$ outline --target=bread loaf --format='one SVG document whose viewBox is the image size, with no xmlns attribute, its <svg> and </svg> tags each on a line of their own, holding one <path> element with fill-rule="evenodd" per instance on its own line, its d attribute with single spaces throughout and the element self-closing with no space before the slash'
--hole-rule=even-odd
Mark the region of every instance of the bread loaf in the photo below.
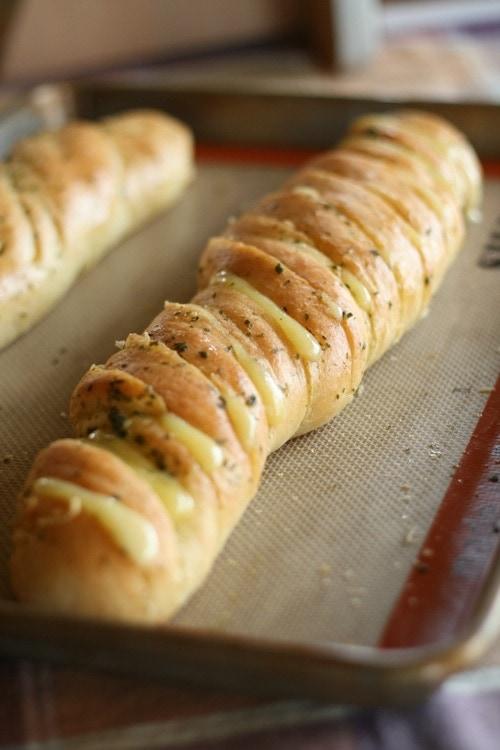
<svg viewBox="0 0 500 750">
<path fill-rule="evenodd" d="M 13 590 L 19 599 L 44 610 L 158 623 L 174 613 L 204 579 L 226 539 L 256 491 L 266 456 L 288 439 L 327 422 L 351 401 L 367 368 L 422 316 L 463 238 L 465 213 L 476 208 L 480 193 L 480 168 L 471 147 L 452 126 L 429 114 L 403 111 L 358 119 L 339 148 L 314 159 L 290 179 L 280 191 L 266 197 L 207 243 L 199 267 L 199 291 L 190 304 L 167 303 L 143 334 L 131 334 L 105 364 L 92 367 L 76 387 L 69 410 L 78 438 L 57 441 L 38 454 L 26 484 L 14 536 L 11 566 Z"/>
<path fill-rule="evenodd" d="M 87 122 L 74 122 L 56 132 L 47 132 L 19 142 L 8 160 L 0 165 L 0 349 L 33 325 L 68 289 L 82 270 L 89 267 L 124 236 L 170 204 L 180 193 L 192 175 L 192 140 L 189 130 L 177 121 L 158 112 L 135 111 L 107 119 L 98 124 Z"/>
</svg>

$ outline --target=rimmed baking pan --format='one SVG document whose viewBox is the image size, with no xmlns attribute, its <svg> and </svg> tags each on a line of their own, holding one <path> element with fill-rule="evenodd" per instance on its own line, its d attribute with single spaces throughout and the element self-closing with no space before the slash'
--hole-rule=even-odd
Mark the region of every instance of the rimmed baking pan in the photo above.
<svg viewBox="0 0 500 750">
<path fill-rule="evenodd" d="M 500 321 L 499 268 L 491 261 L 500 210 L 500 181 L 494 159 L 500 157 L 500 112 L 491 105 L 415 103 L 420 108 L 438 110 L 466 131 L 485 160 L 486 180 L 482 223 L 470 226 L 466 244 L 432 304 L 429 315 L 368 373 L 357 399 L 333 423 L 312 434 L 291 441 L 269 459 L 261 489 L 226 546 L 206 584 L 168 626 L 151 628 L 50 617 L 30 612 L 10 600 L 6 572 L 14 500 L 35 452 L 54 438 L 69 434 L 65 411 L 72 387 L 87 367 L 106 358 L 116 340 L 143 328 L 167 298 L 184 301 L 193 293 L 196 261 L 207 238 L 262 194 L 276 187 L 305 154 L 331 145 L 347 121 L 361 112 L 381 110 L 397 103 L 307 97 L 270 91 L 168 89 L 163 83 L 112 79 L 73 87 L 75 113 L 93 117 L 133 106 L 162 106 L 192 123 L 200 141 L 198 176 L 178 205 L 129 239 L 84 277 L 41 323 L 0 355 L 0 649 L 3 653 L 69 661 L 287 695 L 311 696 L 352 703 L 408 702 L 426 694 L 451 672 L 469 666 L 493 644 L 500 630 L 499 387 L 497 383 Z"/>
</svg>

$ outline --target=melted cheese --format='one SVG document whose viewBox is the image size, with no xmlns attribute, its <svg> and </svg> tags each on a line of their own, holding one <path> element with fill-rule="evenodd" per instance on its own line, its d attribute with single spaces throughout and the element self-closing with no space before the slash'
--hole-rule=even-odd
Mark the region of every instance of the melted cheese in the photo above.
<svg viewBox="0 0 500 750">
<path fill-rule="evenodd" d="M 36 480 L 33 488 L 35 493 L 40 496 L 47 496 L 68 503 L 72 511 L 72 517 L 79 511 L 91 516 L 107 531 L 116 543 L 133 561 L 142 566 L 149 564 L 157 555 L 159 548 L 159 543 L 157 533 L 153 525 L 139 513 L 121 502 L 112 496 L 97 493 L 81 487 L 73 483 L 53 478 L 42 477 Z"/>
<path fill-rule="evenodd" d="M 253 300 L 283 333 L 298 354 L 306 360 L 317 360 L 321 353 L 321 348 L 317 340 L 300 324 L 285 312 L 268 297 L 258 291 L 246 281 L 237 276 L 221 270 L 215 277 L 215 281 L 231 287 Z"/>
<path fill-rule="evenodd" d="M 351 292 L 358 305 L 368 313 L 372 307 L 372 300 L 370 294 L 364 285 L 350 272 L 344 268 L 342 268 L 340 273 L 342 280 Z"/>
<path fill-rule="evenodd" d="M 156 468 L 152 462 L 138 450 L 127 442 L 127 440 L 96 431 L 89 436 L 88 440 L 120 458 L 141 478 L 149 485 L 158 496 L 174 520 L 180 520 L 187 514 L 191 513 L 194 508 L 194 499 L 188 494 L 177 480 L 166 472 Z"/>
<path fill-rule="evenodd" d="M 222 449 L 213 439 L 178 416 L 172 413 L 169 413 L 159 418 L 159 422 L 164 429 L 186 447 L 200 465 L 207 473 L 211 473 L 222 464 L 224 457 Z"/>
<path fill-rule="evenodd" d="M 337 321 L 341 321 L 343 318 L 343 312 L 341 307 L 329 297 L 321 293 L 321 300 L 326 306 L 329 312 L 333 318 Z"/>
<path fill-rule="evenodd" d="M 225 401 L 225 407 L 236 434 L 245 450 L 247 451 L 251 450 L 254 444 L 257 424 L 256 417 L 252 410 L 252 407 L 245 404 L 244 399 L 236 394 L 224 383 L 218 378 L 214 378 L 214 383 L 222 395 Z"/>
<path fill-rule="evenodd" d="M 283 392 L 268 369 L 263 366 L 258 360 L 250 356 L 246 350 L 236 341 L 232 339 L 232 350 L 235 357 L 247 374 L 253 383 L 263 402 L 269 425 L 274 426 L 280 422 L 283 418 L 285 398 Z"/>
</svg>

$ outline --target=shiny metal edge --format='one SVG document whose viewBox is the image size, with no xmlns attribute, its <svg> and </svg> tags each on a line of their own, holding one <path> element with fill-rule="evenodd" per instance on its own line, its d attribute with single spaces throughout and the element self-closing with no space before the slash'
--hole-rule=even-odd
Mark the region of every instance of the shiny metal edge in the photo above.
<svg viewBox="0 0 500 750">
<path fill-rule="evenodd" d="M 15 603 L 0 603 L 0 654 L 12 657 L 27 657 L 61 663 L 177 680 L 191 684 L 217 686 L 277 697 L 298 697 L 369 706 L 378 705 L 408 705 L 426 697 L 451 674 L 470 667 L 490 649 L 500 633 L 500 552 L 499 548 L 465 631 L 451 642 L 414 648 L 385 650 L 369 647 L 322 643 L 311 645 L 293 642 L 279 642 L 221 633 L 177 628 L 140 626 L 48 615 L 27 610 Z"/>
</svg>

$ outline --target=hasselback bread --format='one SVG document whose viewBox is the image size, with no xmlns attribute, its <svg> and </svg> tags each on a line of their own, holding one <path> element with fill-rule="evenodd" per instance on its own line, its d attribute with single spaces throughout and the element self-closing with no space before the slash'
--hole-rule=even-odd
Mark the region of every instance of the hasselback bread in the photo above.
<svg viewBox="0 0 500 750">
<path fill-rule="evenodd" d="M 82 270 L 92 265 L 120 239 L 167 206 L 178 196 L 192 176 L 193 166 L 191 133 L 183 124 L 159 112 L 137 110 L 106 119 L 99 123 L 74 122 L 57 131 L 44 133 L 22 140 L 15 146 L 9 159 L 0 164 L 0 349 L 33 325 L 68 289 Z"/>
<path fill-rule="evenodd" d="M 366 369 L 421 317 L 463 238 L 464 214 L 475 209 L 480 197 L 481 171 L 471 147 L 452 126 L 430 114 L 403 110 L 394 114 L 368 116 L 356 121 L 340 147 L 316 158 L 291 177 L 281 190 L 265 198 L 208 242 L 199 265 L 199 291 L 189 304 L 167 303 L 143 334 L 130 334 L 105 364 L 91 367 L 72 393 L 70 413 L 78 438 L 56 441 L 38 455 L 27 480 L 14 533 L 11 569 L 13 590 L 19 599 L 46 610 L 129 620 L 160 622 L 176 611 L 202 582 L 227 537 L 257 489 L 266 455 L 292 437 L 326 423 L 351 401 Z"/>
</svg>

